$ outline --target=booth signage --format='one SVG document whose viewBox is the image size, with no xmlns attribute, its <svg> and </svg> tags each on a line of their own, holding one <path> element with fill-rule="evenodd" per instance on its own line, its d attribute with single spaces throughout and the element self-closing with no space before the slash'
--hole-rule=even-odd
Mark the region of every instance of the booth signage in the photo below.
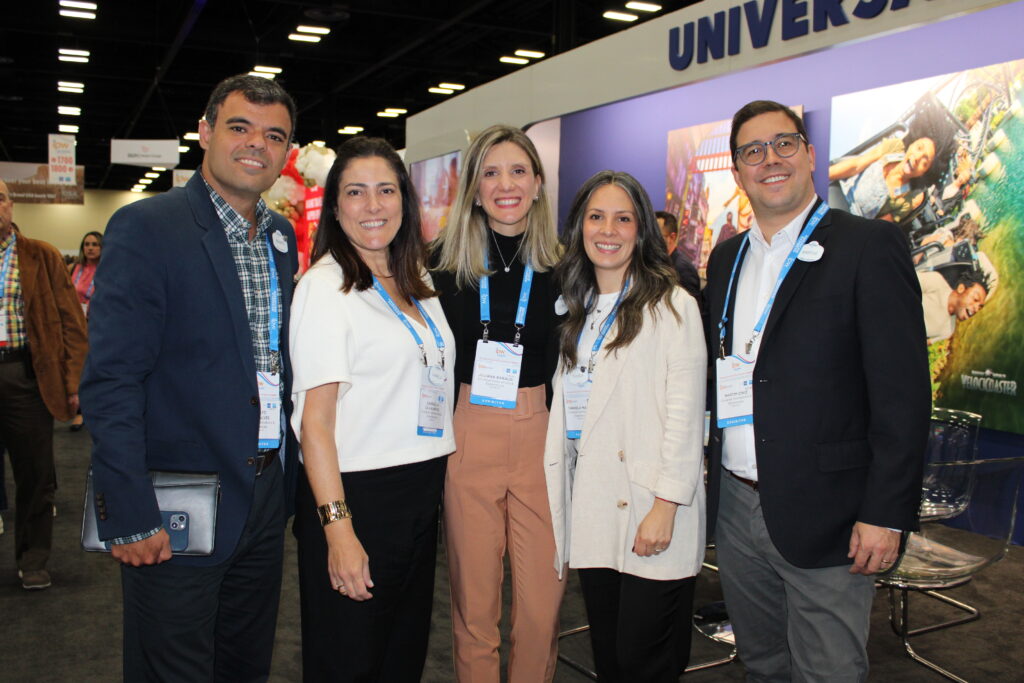
<svg viewBox="0 0 1024 683">
<path fill-rule="evenodd" d="M 848 13 L 842 4 L 843 0 L 750 0 L 742 4 L 686 22 L 682 27 L 674 27 L 669 30 L 669 63 L 674 70 L 683 71 L 691 65 L 695 55 L 697 64 L 704 64 L 710 59 L 719 60 L 727 55 L 734 56 L 740 53 L 744 23 L 753 49 L 768 46 L 776 20 L 780 22 L 782 40 L 788 41 L 808 35 L 811 31 L 822 32 L 833 26 L 840 26 L 850 23 L 850 16 L 860 20 L 874 19 L 886 11 L 895 11 L 907 8 L 911 0 L 857 0 Z"/>
<path fill-rule="evenodd" d="M 75 139 L 74 135 L 49 134 L 49 145 L 48 178 L 50 185 L 76 185 L 75 170 Z"/>
<path fill-rule="evenodd" d="M 174 167 L 179 163 L 180 158 L 178 147 L 180 143 L 177 139 L 157 140 L 125 139 L 111 139 L 111 163 L 141 166 L 149 166 L 156 165 Z"/>
<path fill-rule="evenodd" d="M 174 169 L 172 172 L 172 187 L 184 187 L 192 177 L 195 171 L 190 169 Z"/>
</svg>

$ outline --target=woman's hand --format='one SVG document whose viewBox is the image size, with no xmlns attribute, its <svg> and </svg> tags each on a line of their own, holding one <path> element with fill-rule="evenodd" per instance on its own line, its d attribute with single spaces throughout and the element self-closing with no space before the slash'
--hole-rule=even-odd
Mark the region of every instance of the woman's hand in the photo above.
<svg viewBox="0 0 1024 683">
<path fill-rule="evenodd" d="M 642 557 L 647 557 L 658 554 L 666 549 L 670 545 L 673 533 L 675 516 L 678 504 L 656 498 L 652 507 L 638 527 L 633 546 L 633 552 Z"/>
<path fill-rule="evenodd" d="M 364 601 L 373 597 L 368 588 L 374 587 L 369 570 L 369 558 L 355 534 L 350 519 L 343 519 L 331 523 L 324 527 L 324 531 L 328 546 L 328 573 L 332 588 L 354 601 Z"/>
</svg>

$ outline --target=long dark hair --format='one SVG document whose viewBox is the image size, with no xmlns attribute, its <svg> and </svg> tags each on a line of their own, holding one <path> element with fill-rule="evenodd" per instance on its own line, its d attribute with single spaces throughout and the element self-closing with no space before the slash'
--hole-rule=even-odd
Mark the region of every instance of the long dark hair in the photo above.
<svg viewBox="0 0 1024 683">
<path fill-rule="evenodd" d="M 86 239 L 91 236 L 95 237 L 99 243 L 101 251 L 101 256 L 102 258 L 103 235 L 97 231 L 90 231 L 83 236 L 80 246 L 79 254 L 75 266 L 76 268 L 80 266 L 83 267 L 87 264 L 87 261 L 84 252 L 84 244 Z"/>
<path fill-rule="evenodd" d="M 378 157 L 387 162 L 397 176 L 402 205 L 402 222 L 388 249 L 388 262 L 400 295 L 409 303 L 413 299 L 425 299 L 437 295 L 423 280 L 425 252 L 421 231 L 421 223 L 418 197 L 405 166 L 391 145 L 384 139 L 359 136 L 345 141 L 337 150 L 337 156 L 327 176 L 320 219 L 311 257 L 312 263 L 329 253 L 343 269 L 342 291 L 348 292 L 354 287 L 359 292 L 373 287 L 373 275 L 341 227 L 336 213 L 342 173 L 351 161 L 359 158 Z"/>
<path fill-rule="evenodd" d="M 587 208 L 594 192 L 601 186 L 613 184 L 623 189 L 633 204 L 637 220 L 636 242 L 627 272 L 630 283 L 629 288 L 619 307 L 615 327 L 615 335 L 606 348 L 611 351 L 626 347 L 639 334 L 646 308 L 653 312 L 657 304 L 664 300 L 678 321 L 679 315 L 671 301 L 672 293 L 678 285 L 678 277 L 670 262 L 649 197 L 638 181 L 628 173 L 606 170 L 595 174 L 583 184 L 573 201 L 563 235 L 565 254 L 553 274 L 568 310 L 567 317 L 560 327 L 560 358 L 566 368 L 577 363 L 577 342 L 588 314 L 597 301 L 590 293 L 598 291 L 594 266 L 585 252 L 582 230 Z"/>
</svg>

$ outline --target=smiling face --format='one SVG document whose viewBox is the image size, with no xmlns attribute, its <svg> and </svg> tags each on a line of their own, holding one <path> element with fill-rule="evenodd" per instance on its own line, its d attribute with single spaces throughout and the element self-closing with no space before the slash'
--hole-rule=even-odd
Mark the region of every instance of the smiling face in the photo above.
<svg viewBox="0 0 1024 683">
<path fill-rule="evenodd" d="M 232 207 L 247 217 L 262 192 L 268 189 L 277 178 L 286 160 L 292 126 L 288 109 L 282 104 L 259 105 L 250 102 L 238 91 L 230 93 L 219 108 L 214 126 L 204 119 L 199 123 L 200 145 L 205 151 L 202 168 L 204 178 Z"/>
<path fill-rule="evenodd" d="M 380 156 L 353 158 L 341 173 L 336 214 L 342 229 L 365 263 L 378 274 L 386 274 L 388 248 L 401 226 L 403 215 L 401 194 L 397 175 L 389 163 Z"/>
<path fill-rule="evenodd" d="M 926 137 L 916 139 L 908 148 L 905 155 L 904 168 L 904 176 L 908 178 L 914 178 L 919 177 L 924 174 L 931 168 L 935 155 L 935 144 L 930 138 Z"/>
<path fill-rule="evenodd" d="M 529 156 L 520 146 L 513 142 L 508 141 L 493 145 L 484 157 L 481 166 L 477 191 L 477 200 L 487 215 L 489 227 L 502 234 L 510 236 L 520 234 L 525 230 L 529 211 L 540 190 L 542 178 L 534 172 Z"/>
<path fill-rule="evenodd" d="M 13 221 L 12 217 L 13 211 L 13 202 L 8 187 L 4 181 L 0 180 L 0 239 L 5 239 L 9 234 L 13 226 Z"/>
<path fill-rule="evenodd" d="M 93 235 L 87 235 L 83 241 L 82 248 L 85 258 L 90 263 L 98 261 L 100 257 L 102 247 L 99 239 Z"/>
<path fill-rule="evenodd" d="M 747 194 L 757 221 L 766 237 L 771 236 L 799 214 L 814 197 L 815 192 L 811 175 L 815 166 L 814 146 L 801 143 L 801 148 L 793 157 L 781 158 L 769 147 L 765 161 L 757 166 L 749 166 L 740 161 L 734 161 L 733 175 L 736 182 Z M 737 132 L 736 147 L 753 142 L 772 141 L 779 133 L 796 133 L 796 126 L 783 112 L 774 111 L 755 116 L 742 125 Z"/>
<path fill-rule="evenodd" d="M 637 219 L 636 210 L 626 191 L 614 184 L 605 184 L 596 189 L 590 197 L 583 217 L 582 236 L 585 252 L 594 266 L 599 292 L 603 294 L 619 291 L 632 259 L 637 239 Z"/>
</svg>

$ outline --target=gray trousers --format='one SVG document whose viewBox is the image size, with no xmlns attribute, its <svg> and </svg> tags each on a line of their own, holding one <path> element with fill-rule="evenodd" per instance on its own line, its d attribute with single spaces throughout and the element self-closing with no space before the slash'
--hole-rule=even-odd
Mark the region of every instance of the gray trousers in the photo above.
<svg viewBox="0 0 1024 683">
<path fill-rule="evenodd" d="M 786 561 L 776 549 L 767 532 L 758 493 L 723 470 L 716 533 L 717 555 L 725 600 L 736 638 L 739 656 L 747 670 L 747 680 L 752 682 L 825 681 L 832 683 L 864 681 L 868 674 L 867 642 L 871 607 L 875 591 L 872 577 L 850 574 L 847 565 L 816 569 L 799 568 Z"/>
</svg>

